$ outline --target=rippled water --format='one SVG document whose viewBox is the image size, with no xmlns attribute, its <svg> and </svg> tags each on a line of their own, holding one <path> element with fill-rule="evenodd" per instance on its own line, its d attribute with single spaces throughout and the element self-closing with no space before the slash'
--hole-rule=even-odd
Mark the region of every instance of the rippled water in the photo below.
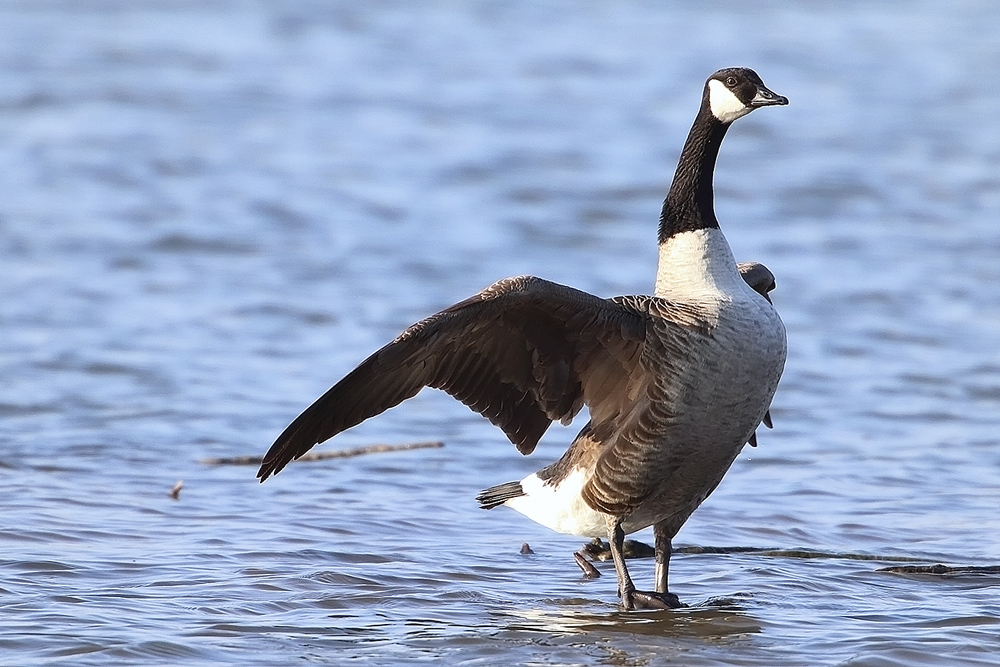
<svg viewBox="0 0 1000 667">
<path fill-rule="evenodd" d="M 12 2 L 0 6 L 0 519 L 0 662 L 4 665 L 406 663 L 586 665 L 994 665 L 1000 654 L 1000 574 L 891 574 L 878 569 L 903 563 L 981 566 L 1000 563 L 1000 175 L 999 87 L 1000 17 L 993 2 L 676 3 L 386 2 Z M 328 444 L 327 448 L 441 439 L 445 447 L 295 465 L 261 487 L 251 467 L 205 465 L 202 458 L 260 454 L 291 418 L 357 362 L 410 323 L 507 275 L 531 273 L 604 295 L 649 292 L 654 269 L 656 215 L 707 74 L 730 64 L 752 65 L 792 106 L 760 111 L 737 125 L 727 139 L 717 174 L 717 211 L 738 258 L 765 261 L 779 278 L 775 301 L 788 326 L 790 356 L 773 411 L 775 421 L 677 537 L 681 546 L 769 548 L 775 552 L 681 553 L 672 562 L 672 587 L 691 608 L 675 612 L 619 613 L 609 564 L 599 580 L 583 581 L 570 555 L 583 541 L 554 534 L 509 511 L 480 512 L 473 499 L 481 488 L 522 476 L 556 458 L 576 430 L 554 427 L 534 456 L 522 459 L 495 428 L 444 395 L 431 391 Z M 633 561 L 637 580 L 650 581 L 652 562 Z"/>
</svg>

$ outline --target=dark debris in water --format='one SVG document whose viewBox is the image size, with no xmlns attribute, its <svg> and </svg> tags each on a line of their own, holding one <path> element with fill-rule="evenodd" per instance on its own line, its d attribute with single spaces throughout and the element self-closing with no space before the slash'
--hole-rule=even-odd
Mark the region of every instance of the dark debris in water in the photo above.
<svg viewBox="0 0 1000 667">
<path fill-rule="evenodd" d="M 1000 574 L 1000 566 L 960 566 L 954 567 L 941 564 L 933 565 L 915 565 L 895 566 L 878 569 L 877 572 L 883 572 L 903 574 L 960 575 L 968 574 L 981 575 L 985 575 Z"/>
<path fill-rule="evenodd" d="M 870 561 L 908 562 L 922 562 L 924 559 L 901 556 L 884 556 L 880 555 L 838 552 L 828 552 L 803 549 L 787 549 L 752 547 L 713 547 L 688 546 L 673 549 L 673 553 L 694 554 L 728 554 L 743 553 L 763 556 L 789 558 L 808 559 L 832 559 Z"/>
<path fill-rule="evenodd" d="M 828 552 L 800 549 L 784 549 L 732 546 L 724 547 L 702 546 L 686 546 L 672 549 L 674 554 L 749 554 L 759 556 L 804 559 L 836 559 L 866 561 L 921 563 L 924 559 L 902 556 L 890 556 L 837 552 Z M 1000 574 L 1000 566 L 956 566 L 913 564 L 881 568 L 875 571 L 902 574 L 963 575 L 989 575 Z M 589 562 L 606 561 L 611 560 L 611 552 L 608 542 L 595 538 L 574 554 L 574 559 L 583 572 L 585 578 L 596 578 L 601 575 Z M 654 556 L 654 549 L 647 544 L 634 540 L 626 540 L 624 544 L 625 558 L 650 558 Z"/>
<path fill-rule="evenodd" d="M 595 537 L 592 541 L 583 546 L 579 553 L 593 561 L 608 561 L 612 560 L 611 551 L 608 542 Z M 655 553 L 654 548 L 642 542 L 636 540 L 626 539 L 623 544 L 623 551 L 625 559 L 644 558 L 652 558 Z"/>
<path fill-rule="evenodd" d="M 923 559 L 900 556 L 890 556 L 837 552 L 827 552 L 802 549 L 789 549 L 734 546 L 685 546 L 672 549 L 672 554 L 750 554 L 762 556 L 805 559 L 835 559 L 896 562 L 923 562 Z M 603 561 L 612 560 L 608 542 L 595 538 L 581 549 L 580 553 L 595 561 Z M 634 540 L 625 540 L 624 547 L 625 558 L 650 558 L 655 556 L 653 546 Z"/>
</svg>

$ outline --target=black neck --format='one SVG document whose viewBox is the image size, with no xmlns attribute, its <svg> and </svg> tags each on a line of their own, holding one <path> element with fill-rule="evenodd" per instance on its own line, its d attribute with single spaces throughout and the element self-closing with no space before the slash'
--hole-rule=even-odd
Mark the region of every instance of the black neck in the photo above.
<svg viewBox="0 0 1000 667">
<path fill-rule="evenodd" d="M 714 211 L 713 176 L 719 149 L 729 125 L 721 122 L 712 115 L 706 93 L 699 112 L 690 131 L 681 153 L 673 181 L 661 212 L 658 239 L 661 244 L 676 234 L 687 231 L 719 227 Z"/>
</svg>

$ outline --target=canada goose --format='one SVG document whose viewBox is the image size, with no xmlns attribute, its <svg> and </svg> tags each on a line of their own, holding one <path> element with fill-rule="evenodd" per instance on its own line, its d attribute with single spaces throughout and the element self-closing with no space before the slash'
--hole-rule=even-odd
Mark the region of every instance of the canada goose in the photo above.
<svg viewBox="0 0 1000 667">
<path fill-rule="evenodd" d="M 730 124 L 758 107 L 787 104 L 787 99 L 768 90 L 753 70 L 731 67 L 714 73 L 705 84 L 701 105 L 680 156 L 674 179 L 662 209 L 658 233 L 659 257 L 653 296 L 623 296 L 606 299 L 535 277 L 508 278 L 408 328 L 326 392 L 287 427 L 266 454 L 257 475 L 262 482 L 315 445 L 413 396 L 425 386 L 442 389 L 499 426 L 522 454 L 529 454 L 554 419 L 568 424 L 585 404 L 591 418 L 559 461 L 521 480 L 486 489 L 477 499 L 486 510 L 504 504 L 557 531 L 589 537 L 609 537 L 623 607 L 678 607 L 681 602 L 666 588 L 671 541 L 684 522 L 716 486 L 763 419 L 769 426 L 768 410 L 785 362 L 785 330 L 766 293 L 775 285 L 773 275 L 760 263 L 737 266 L 713 210 L 713 173 L 719 147 Z M 624 535 L 651 526 L 655 536 L 655 592 L 636 591 L 621 555 Z"/>
</svg>

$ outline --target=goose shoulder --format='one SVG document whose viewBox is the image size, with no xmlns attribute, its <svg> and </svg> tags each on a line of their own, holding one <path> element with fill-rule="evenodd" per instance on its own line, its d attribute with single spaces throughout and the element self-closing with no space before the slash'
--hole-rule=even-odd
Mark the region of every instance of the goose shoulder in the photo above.
<svg viewBox="0 0 1000 667">
<path fill-rule="evenodd" d="M 775 289 L 776 285 L 776 280 L 773 274 L 764 264 L 757 262 L 744 262 L 737 265 L 738 272 L 743 279 L 751 288 L 770 302 L 769 292 Z"/>
</svg>

